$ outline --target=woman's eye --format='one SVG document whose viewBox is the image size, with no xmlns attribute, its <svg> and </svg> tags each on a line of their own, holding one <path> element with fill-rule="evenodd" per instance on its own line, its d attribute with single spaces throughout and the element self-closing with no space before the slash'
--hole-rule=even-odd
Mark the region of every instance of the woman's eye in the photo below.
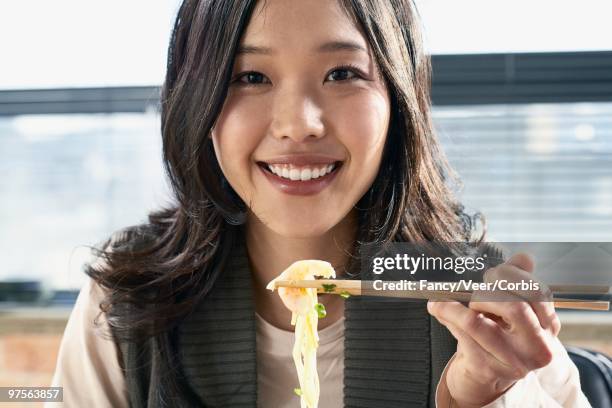
<svg viewBox="0 0 612 408">
<path fill-rule="evenodd" d="M 350 80 L 354 79 L 358 77 L 354 71 L 349 68 L 337 68 L 330 72 L 326 79 L 328 81 L 343 81 Z"/>
<path fill-rule="evenodd" d="M 243 86 L 260 85 L 270 83 L 269 79 L 264 74 L 254 71 L 239 74 L 233 82 Z M 331 81 L 335 82 L 340 81 L 347 81 L 356 79 L 360 77 L 360 75 L 356 73 L 354 69 L 350 67 L 338 67 L 330 72 L 326 78 L 326 81 Z"/>
<path fill-rule="evenodd" d="M 246 72 L 246 73 L 239 75 L 235 82 L 237 82 L 243 85 L 254 85 L 261 84 L 269 82 L 267 78 L 262 74 L 258 72 Z"/>
</svg>

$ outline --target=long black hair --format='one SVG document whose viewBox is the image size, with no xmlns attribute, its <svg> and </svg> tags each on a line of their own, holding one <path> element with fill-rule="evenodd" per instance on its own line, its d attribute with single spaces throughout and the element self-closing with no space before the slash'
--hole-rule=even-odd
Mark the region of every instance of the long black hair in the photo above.
<svg viewBox="0 0 612 408">
<path fill-rule="evenodd" d="M 185 0 L 179 9 L 169 45 L 167 72 L 161 95 L 161 128 L 164 166 L 173 192 L 174 203 L 149 214 L 147 223 L 129 228 L 105 242 L 96 255 L 103 261 L 86 268 L 86 273 L 106 290 L 107 295 L 101 306 L 118 340 L 135 341 L 157 336 L 160 356 L 171 366 L 169 335 L 181 321 L 209 292 L 228 256 L 228 250 L 241 233 L 248 209 L 226 180 L 216 159 L 210 133 L 221 110 L 228 91 L 236 50 L 257 2 L 253 0 Z M 365 35 L 389 90 L 391 102 L 391 118 L 380 170 L 370 189 L 356 204 L 359 216 L 359 234 L 355 243 L 402 241 L 463 241 L 472 239 L 477 217 L 468 216 L 453 194 L 460 181 L 449 166 L 434 134 L 430 111 L 430 61 L 423 51 L 418 16 L 411 0 L 338 0 Z"/>
</svg>

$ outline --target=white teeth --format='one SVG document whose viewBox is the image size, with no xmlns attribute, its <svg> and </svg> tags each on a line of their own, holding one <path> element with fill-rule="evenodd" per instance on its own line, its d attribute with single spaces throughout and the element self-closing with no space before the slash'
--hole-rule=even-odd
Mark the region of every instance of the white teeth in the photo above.
<svg viewBox="0 0 612 408">
<path fill-rule="evenodd" d="M 306 181 L 322 177 L 331 172 L 335 168 L 335 164 L 331 164 L 318 168 L 304 168 L 300 169 L 296 168 L 291 165 L 281 164 L 275 164 L 273 165 L 267 165 L 268 169 L 274 174 L 280 177 L 297 181 L 297 180 Z"/>
<path fill-rule="evenodd" d="M 300 178 L 303 181 L 309 180 L 311 179 L 312 171 L 309 169 L 304 169 L 301 171 Z"/>
</svg>

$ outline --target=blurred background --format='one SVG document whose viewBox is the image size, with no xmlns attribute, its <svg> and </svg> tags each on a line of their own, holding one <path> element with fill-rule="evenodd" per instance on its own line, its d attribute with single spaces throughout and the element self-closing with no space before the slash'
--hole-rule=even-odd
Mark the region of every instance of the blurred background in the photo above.
<svg viewBox="0 0 612 408">
<path fill-rule="evenodd" d="M 158 95 L 164 76 L 167 43 L 179 1 L 57 0 L 51 2 L 6 0 L 0 3 L 0 261 L 0 385 L 45 385 L 50 380 L 61 335 L 76 295 L 85 278 L 81 266 L 91 257 L 87 246 L 98 244 L 117 229 L 144 221 L 148 212 L 170 200 L 161 164 Z M 470 211 L 480 211 L 487 217 L 489 236 L 497 241 L 612 242 L 612 29 L 608 16 L 612 15 L 612 3 L 606 0 L 556 1 L 417 0 L 424 26 L 427 51 L 432 54 L 434 121 L 445 151 L 465 184 L 460 196 Z M 562 341 L 612 353 L 612 320 L 610 312 L 562 313 Z"/>
</svg>

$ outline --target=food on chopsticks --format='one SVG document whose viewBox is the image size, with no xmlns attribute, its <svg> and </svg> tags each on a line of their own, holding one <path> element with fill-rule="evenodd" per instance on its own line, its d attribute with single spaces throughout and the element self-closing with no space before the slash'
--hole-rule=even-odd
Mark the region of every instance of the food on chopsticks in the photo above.
<svg viewBox="0 0 612 408">
<path fill-rule="evenodd" d="M 279 287 L 278 292 L 283 303 L 292 313 L 291 324 L 295 326 L 295 341 L 293 349 L 293 357 L 297 372 L 300 387 L 294 390 L 295 394 L 299 396 L 302 408 L 317 408 L 320 391 L 316 356 L 319 339 L 317 331 L 318 319 L 324 317 L 326 313 L 324 306 L 318 303 L 317 288 L 301 288 Z M 267 285 L 267 289 L 276 290 L 275 282 L 281 280 L 314 280 L 316 276 L 328 279 L 335 278 L 335 271 L 330 263 L 318 260 L 304 260 L 295 262 Z"/>
</svg>

